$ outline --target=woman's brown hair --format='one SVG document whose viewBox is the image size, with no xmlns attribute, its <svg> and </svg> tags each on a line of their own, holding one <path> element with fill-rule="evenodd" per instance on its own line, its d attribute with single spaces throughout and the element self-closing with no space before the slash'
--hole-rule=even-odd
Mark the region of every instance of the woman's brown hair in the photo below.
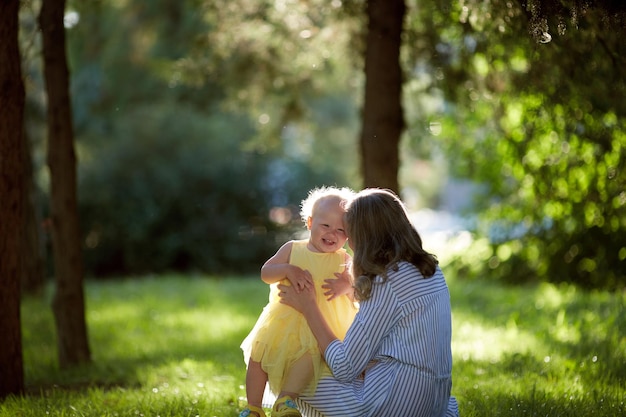
<svg viewBox="0 0 626 417">
<path fill-rule="evenodd" d="M 351 246 L 354 252 L 352 264 L 352 272 L 355 279 L 355 294 L 357 299 L 362 301 L 370 298 L 373 282 L 376 276 L 381 276 L 384 282 L 387 278 L 387 272 L 390 268 L 397 270 L 399 262 L 406 261 L 417 267 L 425 278 L 431 277 L 435 272 L 438 262 L 435 256 L 423 250 L 421 237 L 410 221 L 405 207 L 401 200 L 391 191 L 382 189 L 365 189 L 358 193 L 348 204 L 346 216 L 346 227 Z"/>
</svg>

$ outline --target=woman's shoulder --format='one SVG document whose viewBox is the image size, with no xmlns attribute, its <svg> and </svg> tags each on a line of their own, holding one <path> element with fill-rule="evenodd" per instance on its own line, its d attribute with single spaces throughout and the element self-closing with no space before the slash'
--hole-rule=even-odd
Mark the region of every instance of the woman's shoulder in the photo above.
<svg viewBox="0 0 626 417">
<path fill-rule="evenodd" d="M 423 275 L 419 268 L 414 264 L 408 261 L 399 261 L 396 265 L 391 267 L 391 270 L 395 272 L 409 272 L 418 274 L 423 276 Z M 440 275 L 442 272 L 438 263 L 435 268 L 434 274 L 432 276 Z"/>
<path fill-rule="evenodd" d="M 405 274 L 407 278 L 417 282 L 417 286 L 426 289 L 429 291 L 448 287 L 443 273 L 439 265 L 436 266 L 433 274 L 429 276 L 425 276 L 419 269 L 419 268 L 412 264 L 408 264 L 405 268 Z"/>
<path fill-rule="evenodd" d="M 425 284 L 431 284 L 437 281 L 445 280 L 443 273 L 438 264 L 432 276 L 425 276 L 418 267 L 411 263 L 406 261 L 401 261 L 396 266 L 391 268 L 388 273 L 390 279 L 402 281 L 405 280 L 413 280 L 424 281 Z"/>
<path fill-rule="evenodd" d="M 417 274 L 421 275 L 420 270 L 413 264 L 407 261 L 400 261 L 396 264 L 391 266 L 389 270 L 389 275 L 396 275 L 413 274 Z"/>
</svg>

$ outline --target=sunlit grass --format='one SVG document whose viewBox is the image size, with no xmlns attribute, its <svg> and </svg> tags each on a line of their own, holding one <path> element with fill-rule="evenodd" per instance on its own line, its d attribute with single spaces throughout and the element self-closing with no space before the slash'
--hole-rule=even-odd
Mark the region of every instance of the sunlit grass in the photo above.
<svg viewBox="0 0 626 417">
<path fill-rule="evenodd" d="M 267 298 L 267 287 L 250 279 L 166 276 L 88 283 L 86 287 L 87 317 L 93 364 L 73 370 L 59 370 L 56 361 L 53 323 L 48 301 L 28 299 L 23 304 L 25 373 L 28 391 L 43 395 L 22 400 L 37 407 L 36 403 L 52 397 L 55 407 L 46 415 L 106 415 L 110 408 L 112 415 L 136 415 L 133 407 L 145 415 L 232 415 L 238 407 L 238 399 L 242 394 L 245 366 L 238 346 L 254 323 Z M 89 403 L 79 410 L 75 404 Z M 93 410 L 94 403 L 102 406 Z"/>
<path fill-rule="evenodd" d="M 625 295 L 602 292 L 584 292 L 572 286 L 544 284 L 513 288 L 480 281 L 465 282 L 456 280 L 451 283 L 454 318 L 453 348 L 455 359 L 455 392 L 463 406 L 464 416 L 578 416 L 585 415 L 617 416 L 626 412 L 626 320 L 624 316 Z"/>
<path fill-rule="evenodd" d="M 239 346 L 266 302 L 268 289 L 260 280 L 250 277 L 215 278 L 170 275 L 96 282 L 90 281 L 86 284 L 87 318 L 93 363 L 76 369 L 60 370 L 57 365 L 54 326 L 49 305 L 50 294 L 44 299 L 25 299 L 22 308 L 25 375 L 28 394 L 20 398 L 9 398 L 0 404 L 0 416 L 235 416 L 240 408 L 244 390 L 245 368 Z M 512 288 L 485 281 L 460 279 L 447 271 L 453 308 L 454 393 L 459 400 L 463 416 L 614 416 L 626 414 L 626 340 L 625 295 L 602 292 L 586 292 L 571 286 L 544 284 Z"/>
</svg>

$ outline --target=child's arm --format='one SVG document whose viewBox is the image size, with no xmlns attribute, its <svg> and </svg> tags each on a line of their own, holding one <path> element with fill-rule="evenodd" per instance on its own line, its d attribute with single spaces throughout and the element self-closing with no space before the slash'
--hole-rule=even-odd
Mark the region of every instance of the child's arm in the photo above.
<svg viewBox="0 0 626 417">
<path fill-rule="evenodd" d="M 305 288 L 313 288 L 313 282 L 312 277 L 309 271 L 303 270 L 297 266 L 289 264 L 292 245 L 292 240 L 282 246 L 272 257 L 265 262 L 261 269 L 261 279 L 269 285 L 287 278 L 291 284 L 299 292 Z"/>
</svg>

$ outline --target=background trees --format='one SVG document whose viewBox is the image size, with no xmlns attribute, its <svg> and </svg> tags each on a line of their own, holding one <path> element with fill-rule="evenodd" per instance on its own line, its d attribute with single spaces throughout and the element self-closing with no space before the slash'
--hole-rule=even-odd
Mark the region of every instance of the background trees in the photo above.
<svg viewBox="0 0 626 417">
<path fill-rule="evenodd" d="M 626 140 L 624 118 L 626 111 L 622 97 L 626 89 L 625 43 L 621 41 L 624 17 L 614 9 L 564 8 L 539 10 L 537 4 L 495 3 L 489 7 L 482 3 L 469 1 L 456 13 L 440 15 L 443 23 L 432 46 L 441 52 L 435 57 L 447 97 L 457 105 L 439 112 L 443 126 L 442 141 L 450 158 L 456 162 L 450 167 L 455 175 L 474 178 L 484 186 L 475 206 L 484 216 L 478 228 L 482 236 L 487 236 L 492 247 L 484 272 L 517 282 L 539 278 L 555 282 L 568 281 L 591 287 L 603 286 L 620 287 L 626 274 L 626 242 L 623 231 L 626 224 L 625 184 Z M 493 33 L 500 33 L 495 43 Z"/>
<path fill-rule="evenodd" d="M 594 287 L 623 288 L 626 271 L 626 160 L 624 4 L 611 1 L 406 1 L 214 1 L 130 0 L 107 2 L 43 2 L 42 40 L 35 24 L 40 2 L 23 3 L 21 29 L 30 28 L 30 35 L 21 38 L 28 100 L 24 130 L 24 99 L 17 34 L 18 2 L 2 2 L 0 40 L 0 272 L 1 328 L 8 341 L 0 350 L 0 395 L 22 391 L 18 280 L 33 252 L 38 251 L 37 239 L 23 239 L 25 232 L 43 229 L 25 200 L 29 164 L 23 160 L 26 138 L 34 143 L 34 181 L 49 194 L 43 209 L 55 248 L 56 300 L 61 366 L 89 360 L 82 293 L 83 261 L 90 276 L 168 271 L 251 272 L 281 243 L 302 227 L 295 204 L 315 185 L 384 186 L 409 194 L 410 170 L 398 182 L 398 166 L 431 159 L 415 181 L 423 204 L 436 205 L 441 176 L 471 180 L 479 189 L 467 215 L 476 220 L 473 246 L 464 253 L 457 266 L 509 281 L 548 280 Z M 360 173 L 356 139 L 360 122 L 362 143 Z M 65 67 L 65 31 L 72 74 Z M 44 76 L 33 60 L 44 56 Z M 39 156 L 49 154 L 49 173 Z M 79 163 L 76 185 L 75 148 Z"/>
<path fill-rule="evenodd" d="M 442 176 L 473 181 L 479 190 L 467 216 L 475 220 L 474 243 L 456 266 L 515 282 L 541 279 L 572 282 L 591 287 L 621 288 L 626 274 L 626 173 L 625 79 L 624 8 L 612 2 L 557 1 L 497 2 L 436 0 L 432 1 L 212 1 L 129 0 L 118 2 L 70 2 L 67 8 L 60 2 L 49 21 L 42 12 L 43 45 L 34 24 L 39 1 L 22 8 L 22 29 L 31 27 L 30 35 L 21 39 L 26 67 L 28 137 L 34 144 L 34 179 L 52 202 L 43 208 L 55 248 L 54 273 L 58 281 L 57 313 L 72 320 L 59 324 L 59 333 L 78 335 L 61 365 L 88 360 L 81 288 L 83 261 L 89 276 L 167 271 L 253 272 L 277 245 L 302 228 L 296 205 L 310 188 L 322 184 L 389 187 L 413 196 L 408 183 L 417 184 L 420 204 L 436 205 Z M 1 326 L 17 341 L 16 281 L 22 218 L 36 223 L 37 216 L 23 213 L 24 182 L 22 154 L 22 116 L 23 100 L 13 34 L 15 3 L 10 2 L 5 29 L 13 33 L 0 41 L 9 64 L 2 67 L 2 167 L 2 270 L 8 321 Z M 398 167 L 430 159 L 427 170 L 406 171 L 398 181 Z M 45 95 L 42 71 L 31 61 L 42 54 L 45 59 Z M 14 358 L 19 346 L 11 343 L 3 352 Z M 65 32 L 71 77 L 64 66 Z M 38 155 L 49 153 L 49 174 Z M 74 144 L 79 165 L 76 182 Z M 51 145 L 45 148 L 46 123 Z M 362 147 L 356 146 L 360 126 Z M 46 104 L 47 120 L 39 113 Z M 31 224 L 23 230 L 42 230 Z"/>
<path fill-rule="evenodd" d="M 349 85 L 342 85 L 348 74 L 333 70 L 336 60 L 331 34 L 317 34 L 323 41 L 306 32 L 324 29 L 306 22 L 328 17 L 321 11 L 306 9 L 310 19 L 296 11 L 293 24 L 283 19 L 295 13 L 291 9 L 275 10 L 256 1 L 240 8 L 230 2 L 211 2 L 203 15 L 197 2 L 166 3 L 171 16 L 163 19 L 164 3 L 129 2 L 124 9 L 99 5 L 99 22 L 95 26 L 78 24 L 72 29 L 74 72 L 81 164 L 80 178 L 81 216 L 84 222 L 87 267 L 95 274 L 158 272 L 171 269 L 212 271 L 255 271 L 289 233 L 302 229 L 297 204 L 311 187 L 322 184 L 356 184 L 354 133 L 357 119 Z M 111 39 L 108 32 L 113 24 L 117 35 L 129 41 L 116 48 L 97 43 L 92 39 Z M 95 13 L 95 9 L 76 9 L 81 17 Z"/>
<path fill-rule="evenodd" d="M 358 140 L 365 85 L 366 10 L 363 2 L 167 1 L 127 1 L 113 4 L 70 2 L 66 14 L 74 122 L 79 163 L 79 206 L 86 267 L 90 275 L 140 273 L 173 269 L 215 271 L 254 270 L 285 236 L 301 227 L 295 205 L 313 185 L 336 183 L 360 188 Z M 601 13 L 592 8 L 546 6 L 547 2 L 407 1 L 401 52 L 405 130 L 398 146 L 400 165 L 410 168 L 416 160 L 428 170 L 406 170 L 399 178 L 398 191 L 412 196 L 417 185 L 420 204 L 435 207 L 448 177 L 472 181 L 481 192 L 471 208 L 488 216 L 476 223 L 476 241 L 488 248 L 475 265 L 486 265 L 485 273 L 511 280 L 548 279 L 574 281 L 587 285 L 619 286 L 624 273 L 624 160 L 623 47 L 619 42 L 619 9 Z M 46 173 L 38 170 L 36 179 L 46 189 Z M 392 163 L 387 174 L 394 176 Z"/>
</svg>

